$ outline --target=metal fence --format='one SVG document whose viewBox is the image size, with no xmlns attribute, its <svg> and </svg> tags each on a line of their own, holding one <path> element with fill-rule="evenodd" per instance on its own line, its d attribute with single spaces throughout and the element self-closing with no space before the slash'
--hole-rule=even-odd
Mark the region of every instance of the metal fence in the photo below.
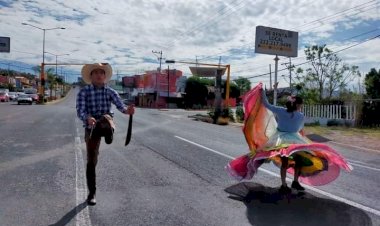
<svg viewBox="0 0 380 226">
<path fill-rule="evenodd" d="M 313 118 L 335 119 L 342 120 L 355 120 L 356 118 L 357 113 L 357 109 L 356 105 L 304 105 L 303 108 L 303 112 L 306 117 Z"/>
</svg>

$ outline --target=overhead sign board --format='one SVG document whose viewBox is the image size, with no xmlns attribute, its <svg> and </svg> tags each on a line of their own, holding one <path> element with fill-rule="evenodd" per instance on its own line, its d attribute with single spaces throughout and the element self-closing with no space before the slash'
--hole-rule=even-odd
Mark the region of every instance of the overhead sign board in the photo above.
<svg viewBox="0 0 380 226">
<path fill-rule="evenodd" d="M 260 53 L 274 55 L 293 57 L 297 57 L 298 51 L 298 32 L 291 31 L 274 28 L 261 26 L 256 26 L 255 49 L 255 53 Z"/>
<path fill-rule="evenodd" d="M 10 38 L 8 37 L 0 37 L 0 52 L 8 52 L 9 54 L 10 50 Z"/>
</svg>

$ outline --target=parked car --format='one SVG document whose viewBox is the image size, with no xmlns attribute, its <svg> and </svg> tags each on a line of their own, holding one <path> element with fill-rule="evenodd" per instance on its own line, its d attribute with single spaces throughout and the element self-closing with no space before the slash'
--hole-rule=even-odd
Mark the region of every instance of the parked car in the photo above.
<svg viewBox="0 0 380 226">
<path fill-rule="evenodd" d="M 38 103 L 39 101 L 39 95 L 37 94 L 26 94 L 29 95 L 32 99 L 32 101 Z"/>
<path fill-rule="evenodd" d="M 0 93 L 0 102 L 9 102 L 9 98 L 8 93 L 2 92 L 4 93 Z"/>
<path fill-rule="evenodd" d="M 15 92 L 9 92 L 8 94 L 10 102 L 11 101 L 17 101 L 17 96 L 19 95 Z"/>
<path fill-rule="evenodd" d="M 26 94 L 22 94 L 20 95 L 19 95 L 17 100 L 18 104 L 19 105 L 23 103 L 26 103 L 31 105 L 33 102 L 32 97 L 31 99 L 30 95 Z"/>
</svg>

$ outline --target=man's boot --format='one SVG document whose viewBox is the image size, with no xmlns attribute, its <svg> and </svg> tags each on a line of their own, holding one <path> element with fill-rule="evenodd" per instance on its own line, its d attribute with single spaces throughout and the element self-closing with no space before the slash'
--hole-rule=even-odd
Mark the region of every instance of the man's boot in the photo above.
<svg viewBox="0 0 380 226">
<path fill-rule="evenodd" d="M 102 116 L 101 121 L 101 126 L 105 140 L 106 145 L 107 144 L 111 144 L 113 140 L 113 135 L 115 126 L 113 120 L 113 119 L 110 115 L 106 114 Z"/>
<path fill-rule="evenodd" d="M 96 201 L 95 197 L 96 191 L 96 180 L 95 167 L 93 164 L 89 163 L 87 165 L 86 174 L 87 184 L 89 192 L 89 194 L 87 198 L 87 204 L 90 205 L 96 205 Z"/>
</svg>

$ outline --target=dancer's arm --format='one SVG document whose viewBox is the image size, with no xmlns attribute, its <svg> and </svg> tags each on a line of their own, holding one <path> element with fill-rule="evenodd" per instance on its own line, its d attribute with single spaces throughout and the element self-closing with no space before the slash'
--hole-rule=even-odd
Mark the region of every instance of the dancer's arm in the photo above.
<svg viewBox="0 0 380 226">
<path fill-rule="evenodd" d="M 283 111 L 283 108 L 282 107 L 278 107 L 270 104 L 268 101 L 265 90 L 263 88 L 262 90 L 262 102 L 265 107 L 274 113 L 279 113 L 277 112 Z"/>
<path fill-rule="evenodd" d="M 305 136 L 305 134 L 306 136 L 305 131 L 303 127 L 299 132 L 302 136 Z"/>
</svg>

